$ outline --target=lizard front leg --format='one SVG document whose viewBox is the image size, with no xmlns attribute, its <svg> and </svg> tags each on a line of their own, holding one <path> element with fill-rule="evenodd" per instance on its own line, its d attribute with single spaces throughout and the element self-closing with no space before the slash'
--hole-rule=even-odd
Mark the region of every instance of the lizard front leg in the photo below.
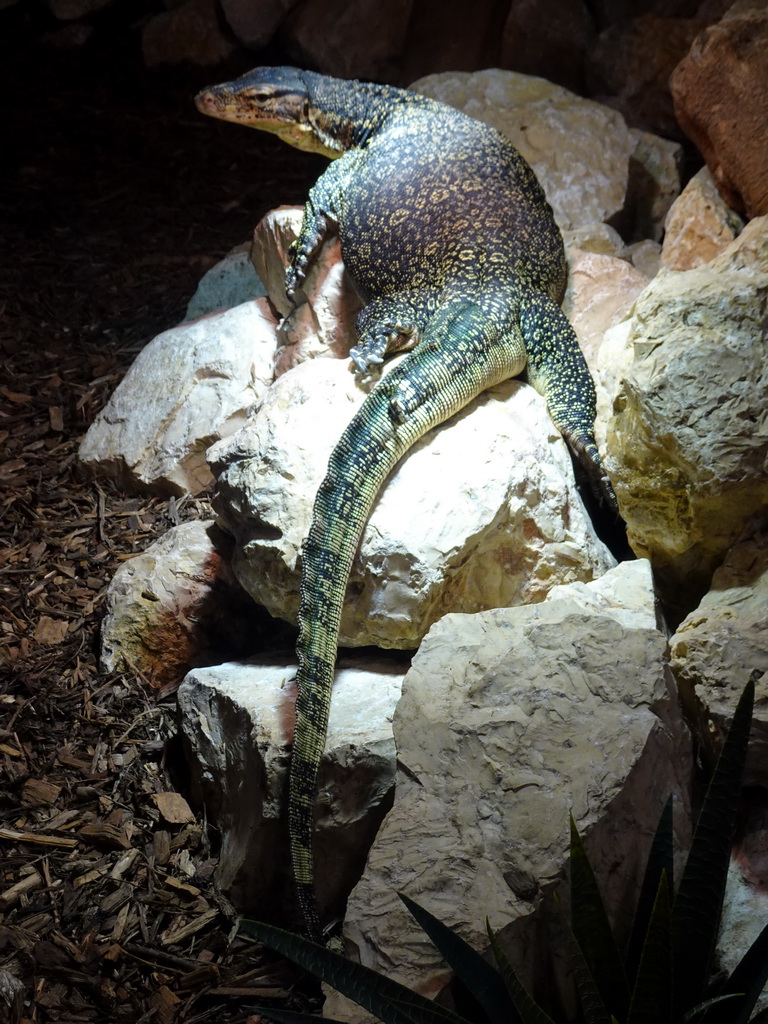
<svg viewBox="0 0 768 1024">
<path fill-rule="evenodd" d="M 304 208 L 303 219 L 299 234 L 289 248 L 289 263 L 286 273 L 286 294 L 290 301 L 297 303 L 297 294 L 305 281 L 310 267 L 325 241 L 333 234 L 337 233 L 349 176 L 354 173 L 360 155 L 357 151 L 345 153 L 329 166 L 310 191 Z"/>
<path fill-rule="evenodd" d="M 432 314 L 438 305 L 438 291 L 433 292 L 403 293 L 374 300 L 357 315 L 356 326 L 359 337 L 358 345 L 349 351 L 358 372 L 364 376 L 372 376 L 378 369 L 387 354 L 412 350 L 417 346 Z"/>
</svg>

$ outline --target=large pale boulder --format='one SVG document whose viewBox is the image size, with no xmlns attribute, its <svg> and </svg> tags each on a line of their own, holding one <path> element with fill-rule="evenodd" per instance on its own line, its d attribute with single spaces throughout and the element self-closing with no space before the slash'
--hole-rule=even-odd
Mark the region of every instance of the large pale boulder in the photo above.
<svg viewBox="0 0 768 1024">
<path fill-rule="evenodd" d="M 101 666 L 103 671 L 138 673 L 158 688 L 177 684 L 191 666 L 246 652 L 253 632 L 253 607 L 232 574 L 228 559 L 231 542 L 211 521 L 192 521 L 173 528 L 142 552 L 119 567 L 109 585 L 101 631 Z"/>
<path fill-rule="evenodd" d="M 275 320 L 264 298 L 168 330 L 154 339 L 140 352 L 129 371 L 89 429 L 79 449 L 79 461 L 92 472 L 111 477 L 125 488 L 171 494 L 200 493 L 214 482 L 205 459 L 206 448 L 245 423 L 274 377 Z"/>
<path fill-rule="evenodd" d="M 215 823 L 222 843 L 216 871 L 219 884 L 229 893 L 239 909 L 264 917 L 277 913 L 284 922 L 291 891 L 285 803 L 288 765 L 293 732 L 296 665 L 277 660 L 270 663 L 231 663 L 189 672 L 178 691 L 181 725 L 190 767 L 192 793 Z M 315 845 L 317 893 L 320 906 L 331 914 L 341 913 L 345 898 L 360 875 L 366 852 L 385 812 L 394 782 L 395 760 L 392 719 L 406 667 L 399 660 L 380 658 L 362 661 L 342 660 L 335 680 L 325 755 L 320 766 L 317 832 Z"/>
<path fill-rule="evenodd" d="M 741 532 L 750 516 L 768 503 L 768 377 L 765 372 L 765 324 L 768 313 L 768 218 L 755 219 L 719 256 L 703 266 L 684 272 L 662 271 L 637 300 L 623 351 L 616 354 L 624 372 L 612 372 L 614 413 L 607 431 L 607 465 L 635 553 L 650 559 L 663 584 L 666 600 L 682 614 L 688 613 L 707 588 L 712 573 Z"/>
<path fill-rule="evenodd" d="M 341 623 L 341 644 L 415 648 L 431 624 L 447 612 L 540 601 L 555 584 L 597 577 L 616 563 L 596 536 L 576 490 L 570 456 L 548 415 L 543 399 L 528 385 L 513 379 L 483 394 L 448 423 L 430 433 L 401 462 L 385 485 L 369 519 L 351 573 L 350 590 L 355 599 L 347 601 Z M 298 604 L 300 546 L 308 531 L 313 501 L 332 449 L 365 396 L 346 364 L 336 360 L 313 360 L 294 368 L 276 381 L 250 424 L 229 440 L 214 446 L 208 454 L 219 485 L 218 512 L 236 540 L 234 568 L 244 588 L 274 615 L 294 621 Z"/>
<path fill-rule="evenodd" d="M 751 676 L 756 677 L 756 698 L 747 772 L 749 784 L 768 787 L 768 533 L 757 533 L 735 545 L 713 575 L 711 588 L 694 611 L 685 618 L 670 641 L 671 664 L 690 718 L 695 724 L 699 743 L 713 761 L 723 739 L 744 686 Z"/>
<path fill-rule="evenodd" d="M 561 228 L 568 229 L 606 220 L 623 208 L 626 193 L 629 159 L 634 149 L 634 141 L 620 114 L 539 78 L 492 69 L 469 73 L 447 73 L 428 76 L 415 82 L 411 88 L 448 104 L 495 127 L 509 137 L 537 174 Z M 601 146 L 595 147 L 594 138 L 601 139 Z"/>
<path fill-rule="evenodd" d="M 609 907 L 631 905 L 661 808 L 671 792 L 679 798 L 675 817 L 678 841 L 687 841 L 688 744 L 665 663 L 666 641 L 656 624 L 653 587 L 648 562 L 625 562 L 596 582 L 557 588 L 544 603 L 471 615 L 448 615 L 431 629 L 407 673 L 394 721 L 398 766 L 395 801 L 376 838 L 362 878 L 349 899 L 344 929 L 346 950 L 362 962 L 427 992 L 444 984 L 446 966 L 397 898 L 402 890 L 481 950 L 487 948 L 486 916 L 508 944 L 525 947 L 527 962 L 544 962 L 545 952 L 535 939 L 532 913 L 546 907 L 548 893 L 562 880 L 567 861 L 569 812 L 587 837 L 588 850 Z M 333 1019 L 359 1019 L 359 1012 L 333 993 L 323 1012 Z"/>
</svg>

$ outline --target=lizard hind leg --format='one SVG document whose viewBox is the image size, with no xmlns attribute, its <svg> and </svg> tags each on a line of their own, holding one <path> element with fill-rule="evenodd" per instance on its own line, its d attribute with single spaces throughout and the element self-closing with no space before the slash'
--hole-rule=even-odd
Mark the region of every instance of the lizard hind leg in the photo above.
<svg viewBox="0 0 768 1024">
<path fill-rule="evenodd" d="M 544 294 L 531 291 L 524 297 L 520 307 L 520 327 L 528 358 L 527 379 L 545 398 L 551 417 L 585 471 L 595 495 L 614 512 L 618 511 L 617 500 L 600 458 L 594 434 L 596 403 L 595 386 L 572 326 L 558 305 Z"/>
</svg>

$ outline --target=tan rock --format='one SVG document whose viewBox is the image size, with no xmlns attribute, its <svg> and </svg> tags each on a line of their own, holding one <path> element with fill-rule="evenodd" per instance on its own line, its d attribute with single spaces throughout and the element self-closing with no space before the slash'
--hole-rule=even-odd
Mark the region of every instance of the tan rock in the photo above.
<svg viewBox="0 0 768 1024">
<path fill-rule="evenodd" d="M 697 37 L 688 54 L 675 69 L 670 81 L 676 116 L 682 128 L 704 156 L 717 187 L 728 206 L 750 218 L 768 214 L 768 146 L 765 141 L 768 121 L 768 10 L 763 0 L 738 0 L 718 23 L 708 28 Z"/>
<path fill-rule="evenodd" d="M 667 598 L 680 614 L 688 613 L 707 588 L 713 571 L 742 532 L 750 516 L 768 503 L 768 413 L 768 379 L 765 374 L 764 339 L 768 285 L 768 218 L 752 221 L 737 239 L 710 263 L 686 272 L 662 271 L 637 300 L 623 356 L 630 364 L 614 375 L 613 414 L 607 433 L 607 465 L 635 552 L 651 559 Z"/>
<path fill-rule="evenodd" d="M 593 373 L 597 360 L 597 353 L 606 330 L 627 317 L 637 297 L 649 282 L 648 278 L 629 263 L 611 256 L 573 249 L 569 253 L 569 266 L 568 285 L 563 305 L 563 309 L 575 330 L 582 350 Z"/>
<path fill-rule="evenodd" d="M 751 675 L 757 675 L 755 706 L 747 770 L 748 784 L 768 787 L 768 601 L 768 534 L 758 531 L 754 536 L 735 545 L 713 575 L 711 588 L 694 611 L 685 618 L 670 641 L 671 664 L 690 715 L 695 724 L 699 743 L 713 761 L 728 728 L 741 692 Z"/>
<path fill-rule="evenodd" d="M 101 665 L 104 672 L 126 671 L 138 673 L 158 687 L 179 682 L 190 667 L 211 657 L 213 651 L 244 652 L 253 627 L 253 610 L 247 597 L 233 577 L 228 561 L 228 540 L 209 520 L 183 524 L 170 530 L 140 554 L 120 566 L 110 582 L 101 632 Z"/>
<path fill-rule="evenodd" d="M 189 672 L 178 692 L 182 731 L 190 765 L 192 792 L 216 824 L 222 842 L 216 878 L 238 907 L 261 917 L 276 915 L 284 923 L 291 889 L 285 808 L 287 773 L 293 732 L 296 665 L 277 661 L 273 663 L 229 664 Z M 316 878 L 319 903 L 331 914 L 341 914 L 347 896 L 361 872 L 366 852 L 383 817 L 386 799 L 394 784 L 395 760 L 392 719 L 406 667 L 388 658 L 369 659 L 342 660 L 334 686 L 325 754 L 320 769 L 316 844 Z"/>
<path fill-rule="evenodd" d="M 355 599 L 346 603 L 341 623 L 341 644 L 415 648 L 431 624 L 448 611 L 479 609 L 541 600 L 553 585 L 578 579 L 589 580 L 615 563 L 596 535 L 575 488 L 571 458 L 548 415 L 544 401 L 533 389 L 514 379 L 486 392 L 451 421 L 431 432 L 403 459 L 384 487 L 368 521 L 349 581 Z M 321 359 L 303 363 L 281 377 L 270 390 L 252 422 L 230 440 L 213 447 L 208 455 L 219 484 L 218 510 L 237 543 L 233 567 L 246 590 L 273 615 L 294 621 L 298 604 L 298 554 L 309 527 L 313 501 L 333 448 L 365 395 L 343 362 Z"/>
<path fill-rule="evenodd" d="M 670 209 L 665 222 L 665 234 L 661 257 L 662 265 L 673 270 L 688 270 L 708 262 L 724 249 L 736 237 L 743 227 L 743 221 L 725 205 L 716 188 L 709 171 L 706 167 L 693 177 Z"/>
<path fill-rule="evenodd" d="M 451 105 L 499 129 L 512 141 L 537 174 L 562 230 L 604 221 L 623 208 L 626 196 L 629 159 L 636 145 L 620 114 L 541 79 L 512 72 L 491 69 L 470 73 L 449 73 L 429 76 L 414 83 L 411 88 Z M 595 137 L 600 139 L 600 147 L 595 146 Z"/>
<path fill-rule="evenodd" d="M 527 967 L 546 956 L 533 924 L 562 878 L 567 861 L 569 812 L 586 835 L 589 853 L 610 906 L 631 904 L 661 808 L 670 793 L 678 795 L 676 830 L 684 843 L 688 827 L 686 812 L 691 750 L 665 666 L 666 638 L 657 630 L 650 567 L 641 561 L 624 563 L 594 583 L 558 588 L 545 603 L 472 615 L 448 615 L 431 629 L 406 676 L 394 723 L 399 768 L 394 805 L 376 837 L 362 878 L 349 899 L 344 928 L 345 948 L 363 963 L 424 991 L 445 984 L 445 965 L 395 895 L 402 890 L 481 950 L 487 948 L 486 916 Z M 360 1020 L 359 1011 L 332 993 L 324 1012 L 333 1019 Z"/>
<path fill-rule="evenodd" d="M 233 432 L 245 422 L 273 379 L 276 342 L 274 318 L 264 298 L 168 330 L 151 341 L 141 352 L 85 436 L 78 453 L 81 463 L 92 473 L 112 478 L 126 489 L 170 494 L 200 493 L 214 482 L 205 460 L 205 451 L 213 442 Z"/>
</svg>

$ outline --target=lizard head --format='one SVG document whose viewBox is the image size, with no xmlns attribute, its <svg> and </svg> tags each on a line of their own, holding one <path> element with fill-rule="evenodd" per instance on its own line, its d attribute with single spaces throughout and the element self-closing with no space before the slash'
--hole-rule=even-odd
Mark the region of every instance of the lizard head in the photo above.
<svg viewBox="0 0 768 1024">
<path fill-rule="evenodd" d="M 338 148 L 330 149 L 325 140 L 318 137 L 316 128 L 308 73 L 292 67 L 256 68 L 234 81 L 212 86 L 200 92 L 195 98 L 196 107 L 204 114 L 276 134 L 286 142 L 297 148 L 334 157 L 339 155 Z"/>
</svg>

